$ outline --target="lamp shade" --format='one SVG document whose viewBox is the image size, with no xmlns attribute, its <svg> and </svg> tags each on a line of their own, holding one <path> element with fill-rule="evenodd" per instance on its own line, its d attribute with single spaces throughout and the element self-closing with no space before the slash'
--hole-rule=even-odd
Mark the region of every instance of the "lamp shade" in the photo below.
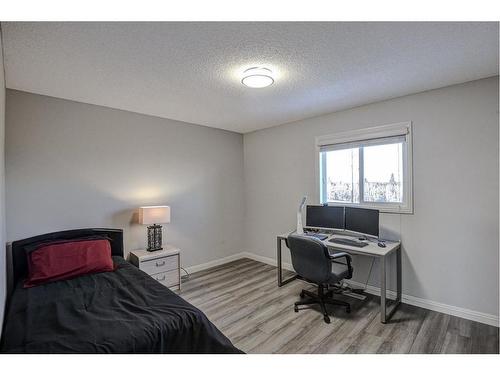
<svg viewBox="0 0 500 375">
<path fill-rule="evenodd" d="M 145 206 L 139 208 L 139 223 L 145 225 L 155 224 L 170 223 L 170 206 Z"/>
</svg>

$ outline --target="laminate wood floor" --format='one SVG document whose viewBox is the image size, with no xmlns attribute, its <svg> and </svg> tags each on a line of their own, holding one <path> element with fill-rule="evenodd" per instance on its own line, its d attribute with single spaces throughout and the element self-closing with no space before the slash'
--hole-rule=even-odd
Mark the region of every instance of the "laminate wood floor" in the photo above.
<svg viewBox="0 0 500 375">
<path fill-rule="evenodd" d="M 325 324 L 318 309 L 307 309 L 294 313 L 293 303 L 299 299 L 300 289 L 314 290 L 314 286 L 300 281 L 295 281 L 280 288 L 277 287 L 276 268 L 250 259 L 242 259 L 237 261 L 192 274 L 189 280 L 183 283 L 180 295 L 205 313 L 212 322 L 240 349 L 248 353 L 499 353 L 499 328 L 404 304 L 400 306 L 388 324 L 379 323 L 379 297 L 368 295 L 364 301 L 346 296 L 336 297 L 351 302 L 352 313 L 348 314 L 340 307 L 329 307 L 332 324 Z"/>
</svg>

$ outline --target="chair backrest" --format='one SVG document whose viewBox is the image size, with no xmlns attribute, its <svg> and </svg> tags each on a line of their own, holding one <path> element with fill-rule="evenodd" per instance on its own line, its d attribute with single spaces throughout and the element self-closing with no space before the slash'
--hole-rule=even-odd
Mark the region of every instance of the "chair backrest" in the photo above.
<svg viewBox="0 0 500 375">
<path fill-rule="evenodd" d="M 293 268 L 299 276 L 309 281 L 319 284 L 327 283 L 331 276 L 331 262 L 327 247 L 319 240 L 315 238 L 297 235 L 292 234 L 288 236 L 287 244 L 290 249 Z"/>
</svg>

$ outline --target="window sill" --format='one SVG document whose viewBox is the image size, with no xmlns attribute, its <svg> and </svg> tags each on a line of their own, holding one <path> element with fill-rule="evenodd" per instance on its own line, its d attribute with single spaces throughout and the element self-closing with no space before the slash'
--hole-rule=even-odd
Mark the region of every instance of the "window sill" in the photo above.
<svg viewBox="0 0 500 375">
<path fill-rule="evenodd" d="M 385 205 L 365 203 L 361 204 L 353 204 L 338 202 L 326 202 L 330 206 L 339 206 L 359 208 L 374 209 L 379 210 L 380 213 L 397 214 L 413 214 L 413 207 L 409 207 L 396 205 Z"/>
</svg>

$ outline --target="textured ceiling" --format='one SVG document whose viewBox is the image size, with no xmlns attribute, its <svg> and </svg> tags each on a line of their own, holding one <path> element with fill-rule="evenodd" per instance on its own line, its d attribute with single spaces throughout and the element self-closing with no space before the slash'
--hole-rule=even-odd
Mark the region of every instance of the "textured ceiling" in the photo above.
<svg viewBox="0 0 500 375">
<path fill-rule="evenodd" d="M 498 23 L 337 23 L 2 23 L 5 54 L 6 83 L 9 88 L 142 113 L 244 133 L 250 131 L 381 100 L 486 77 L 498 74 Z M 265 89 L 250 89 L 240 83 L 242 70 L 256 65 L 268 67 L 275 72 L 275 84 Z"/>
</svg>

